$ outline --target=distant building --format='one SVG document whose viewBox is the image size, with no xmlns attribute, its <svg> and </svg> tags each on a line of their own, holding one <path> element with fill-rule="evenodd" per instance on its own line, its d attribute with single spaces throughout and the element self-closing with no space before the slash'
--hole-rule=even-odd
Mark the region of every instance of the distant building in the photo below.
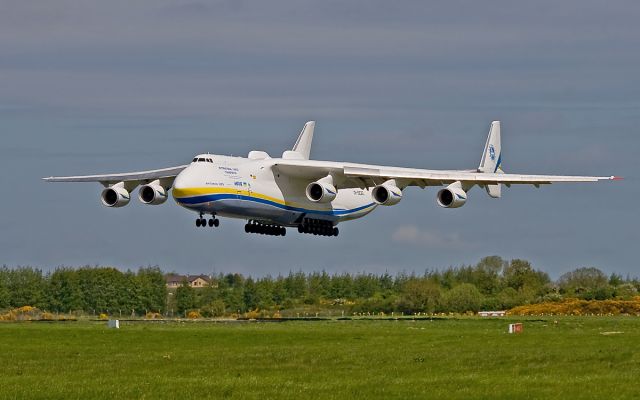
<svg viewBox="0 0 640 400">
<path fill-rule="evenodd" d="M 477 313 L 479 314 L 478 315 L 482 317 L 502 317 L 506 315 L 506 311 L 481 311 Z"/>
<path fill-rule="evenodd" d="M 206 287 L 212 283 L 211 277 L 202 274 L 200 275 L 188 275 L 170 274 L 165 275 L 166 286 L 169 288 L 176 288 L 182 285 L 183 281 L 187 281 L 191 287 L 196 288 Z"/>
</svg>

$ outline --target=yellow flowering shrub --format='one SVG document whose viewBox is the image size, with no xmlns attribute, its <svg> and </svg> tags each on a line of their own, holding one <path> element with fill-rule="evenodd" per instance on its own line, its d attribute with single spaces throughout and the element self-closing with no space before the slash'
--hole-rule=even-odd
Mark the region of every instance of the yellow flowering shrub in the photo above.
<svg viewBox="0 0 640 400">
<path fill-rule="evenodd" d="M 623 314 L 640 316 L 640 297 L 638 296 L 630 300 L 591 300 L 567 299 L 557 302 L 546 302 L 515 307 L 507 312 L 508 315 L 519 315 L 523 316 L 530 315 L 616 315 Z"/>
<path fill-rule="evenodd" d="M 192 319 L 196 319 L 201 318 L 201 314 L 197 311 L 191 311 L 187 314 L 187 318 Z"/>
</svg>

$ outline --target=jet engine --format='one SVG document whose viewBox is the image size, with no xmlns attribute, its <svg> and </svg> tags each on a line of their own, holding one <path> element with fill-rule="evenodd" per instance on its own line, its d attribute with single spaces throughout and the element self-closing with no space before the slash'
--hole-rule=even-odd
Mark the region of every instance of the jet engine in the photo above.
<svg viewBox="0 0 640 400">
<path fill-rule="evenodd" d="M 309 184 L 306 188 L 305 192 L 308 199 L 313 202 L 324 203 L 330 202 L 335 199 L 337 192 L 336 188 L 333 185 L 326 182 L 318 181 Z"/>
<path fill-rule="evenodd" d="M 440 190 L 437 194 L 437 202 L 441 207 L 448 208 L 457 208 L 461 207 L 466 203 L 467 197 L 467 193 L 461 188 L 459 184 L 455 183 L 445 188 Z"/>
<path fill-rule="evenodd" d="M 392 184 L 388 183 L 384 183 L 384 184 L 376 186 L 372 189 L 372 197 L 373 201 L 379 205 L 390 206 L 399 203 L 402 198 L 402 190 L 396 186 Z"/>
<path fill-rule="evenodd" d="M 157 183 L 153 182 L 146 185 L 141 186 L 138 192 L 138 197 L 140 201 L 144 204 L 151 205 L 158 205 L 164 203 L 167 199 L 167 190 L 163 187 Z"/>
<path fill-rule="evenodd" d="M 125 206 L 129 203 L 130 199 L 130 194 L 124 187 L 120 186 L 113 186 L 104 189 L 101 194 L 101 198 L 102 204 L 108 207 L 121 207 Z"/>
</svg>

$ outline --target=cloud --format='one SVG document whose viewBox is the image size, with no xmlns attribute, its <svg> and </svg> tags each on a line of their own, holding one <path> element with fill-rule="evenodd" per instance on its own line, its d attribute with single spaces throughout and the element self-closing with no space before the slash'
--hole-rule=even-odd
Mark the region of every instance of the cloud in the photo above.
<svg viewBox="0 0 640 400">
<path fill-rule="evenodd" d="M 426 230 L 422 230 L 414 225 L 402 225 L 395 230 L 392 235 L 392 239 L 394 242 L 414 245 L 419 246 L 425 246 L 431 248 L 459 249 L 461 248 L 468 247 L 468 244 L 464 242 L 458 233 L 449 233 L 437 232 Z"/>
</svg>

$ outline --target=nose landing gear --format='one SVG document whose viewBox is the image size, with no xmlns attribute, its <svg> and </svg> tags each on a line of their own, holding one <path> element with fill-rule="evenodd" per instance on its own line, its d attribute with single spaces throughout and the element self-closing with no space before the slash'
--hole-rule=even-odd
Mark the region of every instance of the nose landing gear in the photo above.
<svg viewBox="0 0 640 400">
<path fill-rule="evenodd" d="M 208 221 L 204 218 L 204 214 L 200 212 L 200 215 L 198 219 L 196 219 L 196 226 L 199 227 L 206 227 L 207 225 L 210 227 L 218 227 L 220 222 L 219 221 L 214 214 Z"/>
</svg>

